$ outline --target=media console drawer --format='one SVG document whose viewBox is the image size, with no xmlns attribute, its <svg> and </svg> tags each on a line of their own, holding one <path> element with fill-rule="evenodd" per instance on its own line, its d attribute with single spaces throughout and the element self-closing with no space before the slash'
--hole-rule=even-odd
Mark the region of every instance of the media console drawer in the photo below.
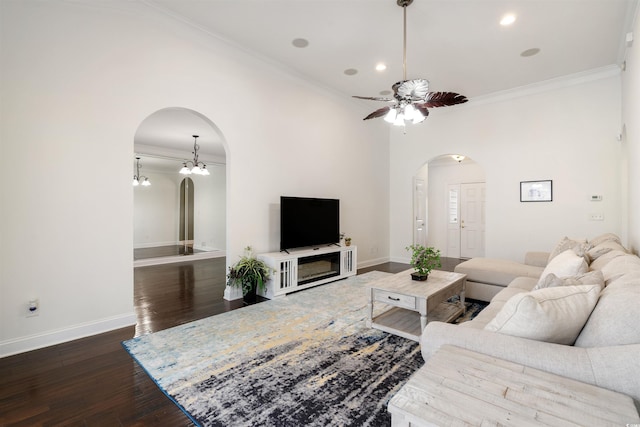
<svg viewBox="0 0 640 427">
<path fill-rule="evenodd" d="M 403 308 L 412 309 L 416 309 L 416 297 L 402 294 L 378 289 L 374 289 L 374 300 L 380 302 L 390 305 Z"/>
</svg>

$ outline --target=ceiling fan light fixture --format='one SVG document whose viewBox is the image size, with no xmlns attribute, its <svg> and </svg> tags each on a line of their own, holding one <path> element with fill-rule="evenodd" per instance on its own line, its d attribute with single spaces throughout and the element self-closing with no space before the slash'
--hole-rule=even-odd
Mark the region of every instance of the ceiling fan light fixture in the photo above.
<svg viewBox="0 0 640 427">
<path fill-rule="evenodd" d="M 384 121 L 388 122 L 389 123 L 394 123 L 395 120 L 397 115 L 397 112 L 395 108 L 390 108 L 388 112 L 384 117 Z"/>
<path fill-rule="evenodd" d="M 398 113 L 395 120 L 394 119 L 393 125 L 398 126 L 404 126 L 405 124 L 405 117 L 403 112 L 402 111 Z"/>
</svg>

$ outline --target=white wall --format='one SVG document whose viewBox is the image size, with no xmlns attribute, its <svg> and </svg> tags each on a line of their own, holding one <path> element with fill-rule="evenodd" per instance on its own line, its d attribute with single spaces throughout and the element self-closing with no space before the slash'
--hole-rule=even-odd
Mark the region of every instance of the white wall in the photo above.
<svg viewBox="0 0 640 427">
<path fill-rule="evenodd" d="M 197 111 L 213 121 L 224 136 L 227 159 L 227 262 L 234 262 L 245 246 L 251 244 L 259 252 L 275 249 L 270 212 L 281 194 L 339 197 L 342 202 L 342 229 L 353 237 L 363 263 L 389 255 L 388 130 L 384 123 L 365 123 L 355 101 L 329 93 L 167 17 L 141 2 L 52 1 L 6 0 L 1 2 L 2 71 L 0 183 L 2 207 L 0 211 L 0 356 L 133 323 L 133 207 L 131 179 L 134 134 L 143 119 L 165 107 L 182 107 Z M 27 301 L 34 296 L 40 298 L 41 312 L 38 317 L 25 318 Z"/>
<path fill-rule="evenodd" d="M 134 213 L 134 248 L 140 248 L 169 245 L 175 245 L 178 240 L 180 193 L 180 175 L 176 173 L 172 174 L 155 172 L 147 169 L 143 174 L 149 178 L 151 185 L 147 187 L 141 186 L 133 187 Z"/>
<path fill-rule="evenodd" d="M 472 158 L 485 170 L 487 194 L 486 256 L 521 260 L 527 250 L 549 250 L 562 236 L 591 237 L 603 232 L 621 232 L 621 146 L 616 137 L 620 131 L 620 79 L 618 67 L 595 73 L 572 77 L 494 96 L 484 100 L 473 100 L 464 105 L 433 110 L 429 118 L 420 125 L 408 128 L 406 135 L 396 128 L 391 135 L 391 257 L 395 260 L 407 260 L 404 248 L 411 239 L 411 178 L 426 161 L 442 154 L 462 153 Z M 519 181 L 553 179 L 554 201 L 550 203 L 519 203 Z M 604 221 L 588 221 L 589 213 L 604 213 Z M 589 194 L 602 194 L 603 202 L 589 202 Z"/>
<path fill-rule="evenodd" d="M 624 168 L 628 175 L 628 181 L 624 187 L 628 194 L 628 215 L 624 226 L 628 226 L 629 242 L 630 247 L 636 254 L 640 249 L 640 170 L 638 166 L 640 161 L 640 105 L 640 15 L 637 10 L 633 32 L 635 39 L 632 46 L 628 47 L 626 59 L 626 69 L 622 76 L 622 95 L 624 132 L 623 137 L 623 144 L 627 161 Z"/>
<path fill-rule="evenodd" d="M 207 250 L 226 250 L 226 168 L 222 165 L 208 165 L 207 168 L 210 172 L 210 176 L 191 176 L 194 183 L 194 245 L 196 249 Z"/>
</svg>

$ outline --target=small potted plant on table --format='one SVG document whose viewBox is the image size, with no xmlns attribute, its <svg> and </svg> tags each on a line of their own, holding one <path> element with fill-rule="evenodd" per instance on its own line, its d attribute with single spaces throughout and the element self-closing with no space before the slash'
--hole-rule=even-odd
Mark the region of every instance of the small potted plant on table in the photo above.
<svg viewBox="0 0 640 427">
<path fill-rule="evenodd" d="M 271 273 L 271 268 L 267 266 L 264 262 L 255 258 L 252 252 L 252 248 L 249 246 L 245 248 L 245 254 L 233 266 L 229 267 L 229 272 L 227 276 L 227 284 L 230 286 L 241 287 L 243 292 L 243 299 L 248 303 L 252 303 L 256 301 L 256 297 L 257 289 L 264 290 L 265 284 Z"/>
<path fill-rule="evenodd" d="M 429 272 L 437 267 L 441 267 L 440 255 L 440 251 L 432 247 L 427 247 L 417 244 L 407 246 L 405 250 L 412 251 L 412 254 L 410 264 L 415 270 L 415 272 L 411 274 L 413 280 L 417 280 L 422 281 L 427 280 Z"/>
</svg>

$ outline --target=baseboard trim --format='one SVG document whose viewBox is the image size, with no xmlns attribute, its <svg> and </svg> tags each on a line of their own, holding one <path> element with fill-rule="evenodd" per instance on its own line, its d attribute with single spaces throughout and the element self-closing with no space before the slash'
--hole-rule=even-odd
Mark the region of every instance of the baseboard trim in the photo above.
<svg viewBox="0 0 640 427">
<path fill-rule="evenodd" d="M 185 255 L 161 257 L 152 258 L 136 260 L 134 262 L 134 268 L 139 267 L 157 265 L 173 263 L 186 262 L 197 260 L 225 257 L 227 251 L 217 250 L 210 252 L 199 252 L 189 255 Z"/>
<path fill-rule="evenodd" d="M 137 321 L 136 315 L 133 312 L 129 314 L 124 314 L 107 318 L 92 322 L 76 325 L 66 328 L 50 331 L 44 333 L 17 338 L 0 342 L 0 358 L 30 351 L 102 333 L 121 328 L 135 325 Z"/>
<path fill-rule="evenodd" d="M 359 269 L 362 268 L 366 268 L 385 263 L 389 262 L 389 258 L 387 257 L 382 257 L 384 258 L 380 258 L 369 260 L 367 260 L 363 262 L 358 262 L 357 268 Z"/>
</svg>

